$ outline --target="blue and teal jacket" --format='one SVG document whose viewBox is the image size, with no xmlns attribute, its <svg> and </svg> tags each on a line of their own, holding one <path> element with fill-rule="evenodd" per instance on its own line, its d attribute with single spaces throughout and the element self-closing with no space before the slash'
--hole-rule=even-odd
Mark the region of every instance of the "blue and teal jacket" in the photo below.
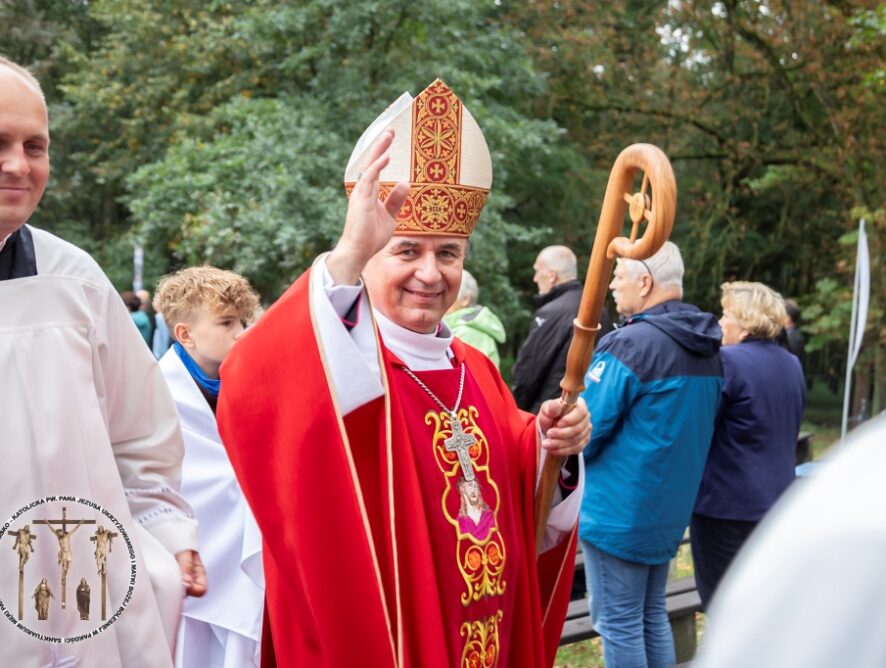
<svg viewBox="0 0 886 668">
<path fill-rule="evenodd" d="M 647 564 L 659 564 L 670 560 L 675 554 L 693 509 L 711 441 L 723 378 L 719 352 L 721 331 L 714 316 L 675 299 L 655 306 L 630 318 L 625 325 L 605 336 L 599 344 L 586 377 L 583 395 L 590 411 L 593 430 L 590 443 L 585 449 L 586 483 L 580 517 L 579 536 L 601 550 L 625 560 Z"/>
</svg>

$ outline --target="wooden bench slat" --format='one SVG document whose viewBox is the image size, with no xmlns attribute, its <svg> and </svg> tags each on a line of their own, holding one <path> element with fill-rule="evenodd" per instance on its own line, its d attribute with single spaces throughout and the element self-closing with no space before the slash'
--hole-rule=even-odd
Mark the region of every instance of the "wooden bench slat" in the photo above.
<svg viewBox="0 0 886 668">
<path fill-rule="evenodd" d="M 669 586 L 673 589 L 666 597 L 666 603 L 669 619 L 673 620 L 685 617 L 701 610 L 701 603 L 699 595 L 694 586 L 694 577 L 690 576 L 669 582 Z M 565 645 L 589 639 L 598 636 L 591 623 L 586 598 L 570 602 L 561 638 L 560 645 Z"/>
<path fill-rule="evenodd" d="M 701 603 L 700 596 L 696 590 L 693 590 L 673 595 L 667 599 L 668 617 L 672 619 L 701 611 Z"/>
<path fill-rule="evenodd" d="M 687 576 L 687 577 L 671 580 L 667 583 L 666 596 L 671 597 L 676 595 L 695 591 L 696 587 L 694 576 Z M 588 615 L 588 605 L 587 598 L 583 598 L 570 601 L 567 611 L 566 618 L 568 620 Z"/>
<path fill-rule="evenodd" d="M 686 577 L 670 580 L 667 582 L 666 595 L 669 596 L 695 590 L 696 588 L 696 584 L 694 576 L 686 576 Z"/>
</svg>

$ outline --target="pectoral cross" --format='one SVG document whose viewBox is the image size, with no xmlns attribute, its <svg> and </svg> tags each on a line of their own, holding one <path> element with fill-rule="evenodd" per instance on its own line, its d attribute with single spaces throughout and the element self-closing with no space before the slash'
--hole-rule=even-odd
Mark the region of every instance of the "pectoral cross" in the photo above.
<svg viewBox="0 0 886 668">
<path fill-rule="evenodd" d="M 21 530 L 9 531 L 8 534 L 15 537 L 16 542 L 13 548 L 19 550 L 19 585 L 18 608 L 18 619 L 23 620 L 24 596 L 24 566 L 29 557 L 29 553 L 34 550 L 31 542 L 37 539 L 36 535 L 31 534 L 27 526 Z"/>
<path fill-rule="evenodd" d="M 473 435 L 464 432 L 460 421 L 455 413 L 450 413 L 450 425 L 452 433 L 451 437 L 444 440 L 444 446 L 447 452 L 456 452 L 465 481 L 471 481 L 475 480 L 475 474 L 471 462 L 469 450 L 477 441 Z"/>
<path fill-rule="evenodd" d="M 63 507 L 62 520 L 48 520 L 44 519 L 36 521 L 46 524 L 53 532 L 56 536 L 59 542 L 59 564 L 62 568 L 61 587 L 61 606 L 64 610 L 66 606 L 66 576 L 72 560 L 72 553 L 70 543 L 70 537 L 82 524 L 96 524 L 95 520 L 71 520 L 66 517 L 66 507 Z M 68 523 L 76 523 L 76 526 L 70 531 L 67 530 Z M 62 524 L 61 530 L 53 529 L 52 524 Z"/>
</svg>

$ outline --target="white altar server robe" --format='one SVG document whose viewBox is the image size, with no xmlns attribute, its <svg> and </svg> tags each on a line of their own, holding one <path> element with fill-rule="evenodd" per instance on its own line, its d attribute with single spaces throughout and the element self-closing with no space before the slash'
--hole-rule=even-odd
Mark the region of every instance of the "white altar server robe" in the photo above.
<svg viewBox="0 0 886 668">
<path fill-rule="evenodd" d="M 171 391 L 179 413 L 185 442 L 181 492 L 196 513 L 199 521 L 201 556 L 207 571 L 208 591 L 204 598 L 186 598 L 179 627 L 176 657 L 176 668 L 242 668 L 259 665 L 261 628 L 263 619 L 264 589 L 260 532 L 242 493 L 218 433 L 216 420 L 205 398 L 173 348 L 161 358 L 160 365 Z"/>
</svg>

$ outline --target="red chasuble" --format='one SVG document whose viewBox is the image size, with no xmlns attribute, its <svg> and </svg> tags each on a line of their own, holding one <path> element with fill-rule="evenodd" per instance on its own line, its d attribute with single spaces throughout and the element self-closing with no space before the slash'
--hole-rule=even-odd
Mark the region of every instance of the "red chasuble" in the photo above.
<svg viewBox="0 0 886 668">
<path fill-rule="evenodd" d="M 455 405 L 464 364 L 464 393 L 456 415 L 462 431 L 473 442 L 458 459 L 450 416 L 403 368 L 402 362 L 381 345 L 379 351 L 386 395 L 342 417 L 330 392 L 325 355 L 315 331 L 309 303 L 309 278 L 306 272 L 235 347 L 222 369 L 223 387 L 218 406 L 219 428 L 241 485 L 264 535 L 267 613 L 262 653 L 262 666 L 397 666 L 417 668 L 551 666 L 569 598 L 576 532 L 559 546 L 536 559 L 533 510 L 538 448 L 535 418 L 519 410 L 493 364 L 477 350 L 454 340 L 454 368 L 414 373 L 449 410 Z"/>
</svg>

